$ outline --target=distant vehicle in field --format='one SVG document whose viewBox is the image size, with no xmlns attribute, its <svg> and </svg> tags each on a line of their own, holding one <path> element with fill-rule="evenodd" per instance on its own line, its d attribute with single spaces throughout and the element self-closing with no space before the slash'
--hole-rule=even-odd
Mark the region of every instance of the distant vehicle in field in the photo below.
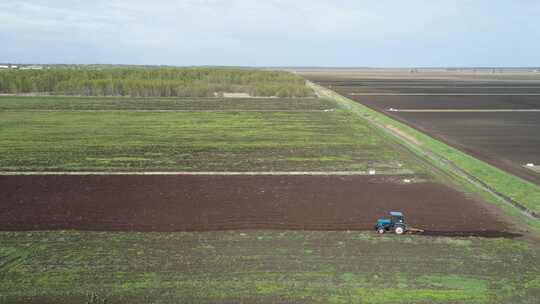
<svg viewBox="0 0 540 304">
<path fill-rule="evenodd" d="M 389 212 L 390 219 L 378 219 L 374 229 L 380 234 L 391 231 L 399 235 L 404 234 L 407 230 L 407 225 L 405 222 L 404 215 L 400 212 L 393 211 Z"/>
<path fill-rule="evenodd" d="M 419 233 L 424 232 L 424 230 L 416 228 L 411 227 L 408 225 L 406 223 L 402 212 L 391 211 L 389 212 L 390 218 L 388 219 L 378 219 L 374 229 L 380 234 L 384 234 L 386 232 L 393 232 L 399 235 L 406 233 Z"/>
</svg>

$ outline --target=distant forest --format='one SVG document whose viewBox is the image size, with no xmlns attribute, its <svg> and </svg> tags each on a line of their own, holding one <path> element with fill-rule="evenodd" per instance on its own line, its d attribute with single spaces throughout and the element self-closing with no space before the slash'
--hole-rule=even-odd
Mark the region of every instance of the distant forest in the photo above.
<svg viewBox="0 0 540 304">
<path fill-rule="evenodd" d="M 15 94 L 26 94 L 31 93 L 57 95 L 102 96 L 164 97 L 208 97 L 218 95 L 225 92 L 238 93 L 247 93 L 253 96 L 302 97 L 313 96 L 313 91 L 305 86 L 305 80 L 301 77 L 287 72 L 244 69 L 200 68 L 159 68 L 155 69 L 133 68 L 112 68 L 108 69 L 57 69 L 35 70 L 13 70 L 0 72 L 0 93 Z"/>
</svg>

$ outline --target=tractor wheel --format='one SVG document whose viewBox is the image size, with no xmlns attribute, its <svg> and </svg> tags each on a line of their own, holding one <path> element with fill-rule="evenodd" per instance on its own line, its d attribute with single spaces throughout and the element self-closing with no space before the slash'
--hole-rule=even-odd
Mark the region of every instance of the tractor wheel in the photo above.
<svg viewBox="0 0 540 304">
<path fill-rule="evenodd" d="M 385 232 L 384 228 L 380 228 L 376 231 L 380 234 L 384 234 Z"/>
<path fill-rule="evenodd" d="M 405 231 L 403 227 L 397 226 L 399 227 L 394 228 L 396 229 L 394 230 L 395 234 L 400 235 L 404 233 Z"/>
</svg>

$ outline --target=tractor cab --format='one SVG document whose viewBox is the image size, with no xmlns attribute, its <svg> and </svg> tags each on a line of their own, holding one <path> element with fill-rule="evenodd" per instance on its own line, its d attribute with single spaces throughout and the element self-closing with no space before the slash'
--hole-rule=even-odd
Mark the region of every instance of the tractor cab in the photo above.
<svg viewBox="0 0 540 304">
<path fill-rule="evenodd" d="M 396 223 L 400 223 L 404 224 L 405 222 L 403 214 L 400 212 L 396 212 L 392 211 L 389 213 L 391 217 L 391 223 L 396 224 Z"/>
<path fill-rule="evenodd" d="M 406 232 L 407 228 L 403 214 L 400 212 L 392 211 L 388 214 L 390 215 L 390 219 L 378 219 L 374 229 L 379 233 L 382 234 L 386 232 L 392 231 L 397 234 L 402 234 Z"/>
</svg>

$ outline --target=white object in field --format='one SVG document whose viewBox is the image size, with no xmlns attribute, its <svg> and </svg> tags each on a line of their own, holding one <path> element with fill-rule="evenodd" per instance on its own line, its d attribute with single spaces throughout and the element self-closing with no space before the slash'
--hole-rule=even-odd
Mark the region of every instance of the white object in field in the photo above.
<svg viewBox="0 0 540 304">
<path fill-rule="evenodd" d="M 10 66 L 4 65 L 0 65 L 0 69 L 8 69 L 9 67 Z"/>
<path fill-rule="evenodd" d="M 369 174 L 371 175 L 375 175 L 376 173 L 376 171 L 374 170 L 369 170 Z"/>
<path fill-rule="evenodd" d="M 403 182 L 406 183 L 411 183 L 411 180 L 409 179 L 404 179 Z"/>
<path fill-rule="evenodd" d="M 21 68 L 21 70 L 41 70 L 44 68 L 41 66 L 35 66 L 31 65 L 33 66 L 26 66 Z"/>
<path fill-rule="evenodd" d="M 529 167 L 535 167 L 535 164 L 533 163 L 527 163 L 526 166 Z"/>
<path fill-rule="evenodd" d="M 249 98 L 251 97 L 249 93 L 239 92 L 224 92 L 222 93 L 224 98 Z"/>
</svg>

